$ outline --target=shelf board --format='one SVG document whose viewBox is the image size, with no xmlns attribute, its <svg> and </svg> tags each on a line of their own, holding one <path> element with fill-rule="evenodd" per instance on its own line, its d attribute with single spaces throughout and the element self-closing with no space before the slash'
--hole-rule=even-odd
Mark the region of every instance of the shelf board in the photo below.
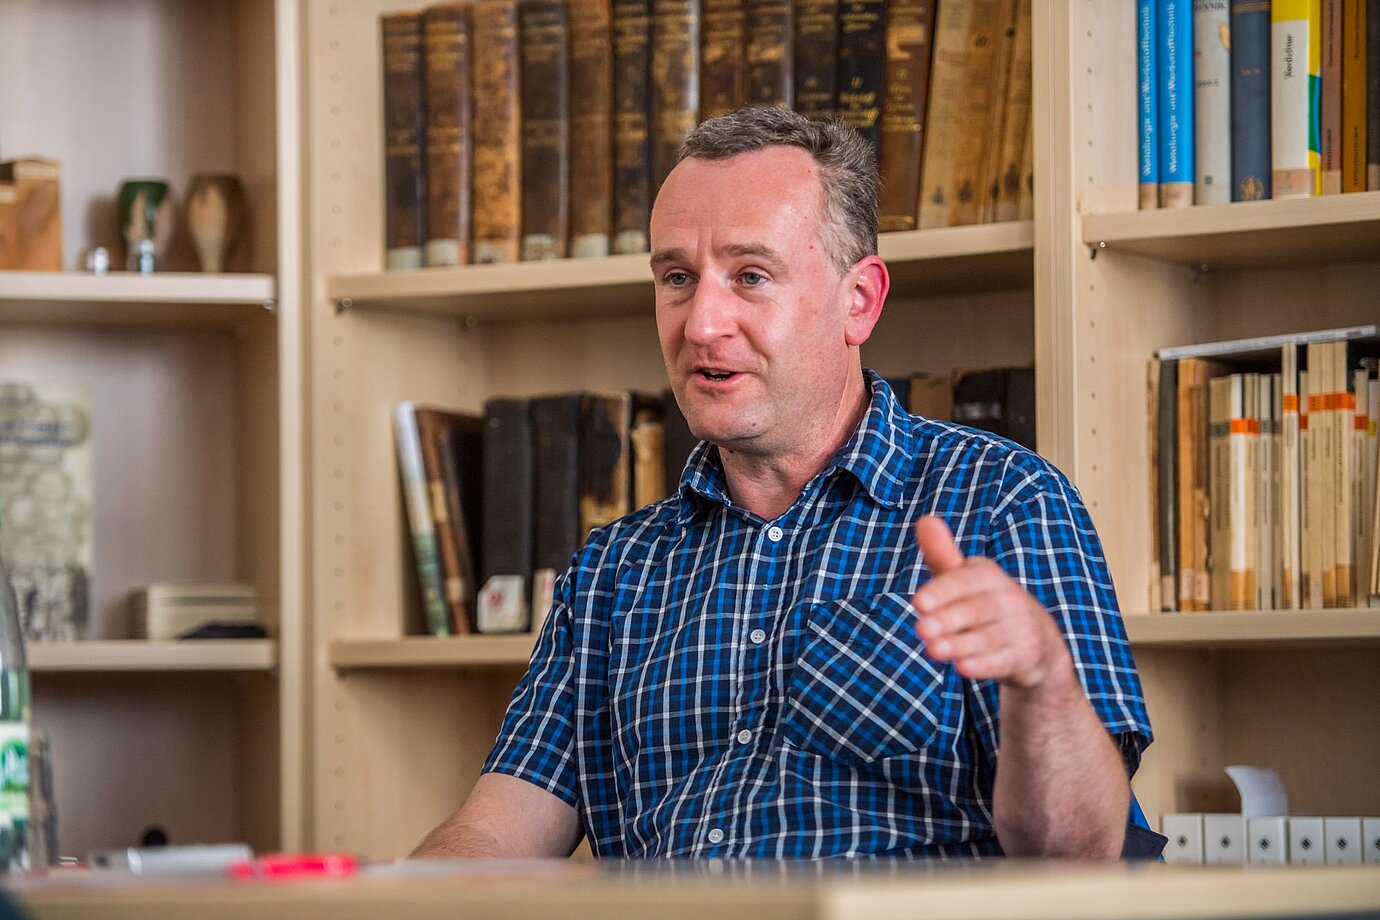
<svg viewBox="0 0 1380 920">
<path fill-rule="evenodd" d="M 327 296 L 347 310 L 360 308 L 435 313 L 499 322 L 539 319 L 584 318 L 651 311 L 653 291 L 646 253 L 598 258 L 440 268 L 330 276 L 326 283 Z M 923 294 L 1029 286 L 1033 277 L 1033 222 L 1015 222 L 881 234 L 879 250 L 891 269 L 894 287 Z"/>
<path fill-rule="evenodd" d="M 1362 192 L 1321 197 L 1233 203 L 1222 205 L 1084 215 L 1083 242 L 1092 247 L 1104 244 L 1107 248 L 1214 270 L 1287 265 L 1302 265 L 1378 259 L 1380 249 L 1380 192 Z"/>
<path fill-rule="evenodd" d="M 337 640 L 330 644 L 330 662 L 335 669 L 403 669 L 426 668 L 525 666 L 529 660 L 535 640 L 532 633 L 507 635 L 460 636 L 443 638 L 419 636 L 396 639 L 361 640 Z"/>
<path fill-rule="evenodd" d="M 1349 608 L 1317 610 L 1219 611 L 1159 614 L 1127 614 L 1124 619 L 1131 644 L 1138 647 L 1252 647 L 1286 643 L 1328 645 L 1380 642 L 1380 608 Z"/>
<path fill-rule="evenodd" d="M 30 669 L 36 673 L 156 672 L 270 671 L 277 666 L 277 643 L 270 639 L 220 640 L 148 641 L 140 640 L 97 640 L 66 643 L 30 643 L 27 650 Z"/>
<path fill-rule="evenodd" d="M 100 276 L 77 272 L 38 272 L 0 271 L 0 322 L 18 323 L 171 326 L 233 326 L 276 307 L 276 279 L 270 274 L 234 274 L 166 273 L 144 276 L 134 273 L 118 272 Z"/>
</svg>

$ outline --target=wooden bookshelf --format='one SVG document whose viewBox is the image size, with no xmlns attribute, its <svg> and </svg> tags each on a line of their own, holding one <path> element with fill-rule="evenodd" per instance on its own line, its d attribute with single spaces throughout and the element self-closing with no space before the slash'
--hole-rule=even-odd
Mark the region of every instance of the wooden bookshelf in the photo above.
<svg viewBox="0 0 1380 920">
<path fill-rule="evenodd" d="M 1213 270 L 1326 264 L 1375 259 L 1380 247 L 1380 191 L 1318 197 L 1235 203 L 1224 205 L 1087 214 L 1082 221 L 1082 241 L 1093 250 L 1111 249 Z"/>
<path fill-rule="evenodd" d="M 341 308 L 406 311 L 468 317 L 493 322 L 535 320 L 584 319 L 641 313 L 651 309 L 652 283 L 646 254 L 607 257 L 328 276 L 326 283 L 327 296 Z M 878 249 L 891 269 L 895 286 L 923 286 L 930 292 L 994 290 L 1029 285 L 1032 275 L 1033 224 L 1029 221 L 881 234 Z"/>
<path fill-rule="evenodd" d="M 509 635 L 487 635 L 448 637 L 412 637 L 390 640 L 335 640 L 330 647 L 330 663 L 337 670 L 450 668 L 457 667 L 497 667 L 526 665 L 532 653 L 535 636 L 531 633 Z"/>
<path fill-rule="evenodd" d="M 1354 608 L 1319 610 L 1218 611 L 1170 614 L 1128 614 L 1124 618 L 1130 642 L 1137 647 L 1190 648 L 1247 648 L 1277 646 L 1318 645 L 1343 646 L 1380 643 L 1380 609 Z"/>
<path fill-rule="evenodd" d="M 257 640 L 196 640 L 176 641 L 98 640 L 67 643 L 33 643 L 27 648 L 30 667 L 35 673 L 156 672 L 239 672 L 270 671 L 278 667 L 277 643 L 270 639 Z"/>
<path fill-rule="evenodd" d="M 123 272 L 101 276 L 72 272 L 11 272 L 0 272 L 0 322 L 105 326 L 233 326 L 277 310 L 276 279 L 268 274 L 228 274 L 166 273 L 147 276 Z"/>
</svg>

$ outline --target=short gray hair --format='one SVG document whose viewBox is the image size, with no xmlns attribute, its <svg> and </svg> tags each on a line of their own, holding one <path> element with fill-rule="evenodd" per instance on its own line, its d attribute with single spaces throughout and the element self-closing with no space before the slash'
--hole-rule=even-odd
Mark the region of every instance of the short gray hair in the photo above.
<svg viewBox="0 0 1380 920">
<path fill-rule="evenodd" d="M 824 221 L 820 235 L 841 273 L 846 271 L 861 258 L 877 253 L 879 176 L 876 153 L 858 131 L 838 120 L 814 121 L 786 108 L 751 106 L 703 121 L 690 133 L 680 148 L 678 159 L 720 160 L 772 147 L 796 147 L 809 153 L 819 168 L 823 193 Z"/>
</svg>

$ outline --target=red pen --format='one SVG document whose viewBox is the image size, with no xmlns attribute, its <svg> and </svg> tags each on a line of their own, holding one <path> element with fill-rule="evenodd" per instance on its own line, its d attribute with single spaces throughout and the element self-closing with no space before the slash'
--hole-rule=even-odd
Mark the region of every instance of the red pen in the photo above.
<svg viewBox="0 0 1380 920">
<path fill-rule="evenodd" d="M 357 873 L 359 862 L 357 856 L 341 853 L 285 853 L 265 855 L 251 860 L 241 860 L 230 865 L 226 871 L 229 878 L 245 880 L 273 880 L 316 877 L 349 877 Z"/>
</svg>

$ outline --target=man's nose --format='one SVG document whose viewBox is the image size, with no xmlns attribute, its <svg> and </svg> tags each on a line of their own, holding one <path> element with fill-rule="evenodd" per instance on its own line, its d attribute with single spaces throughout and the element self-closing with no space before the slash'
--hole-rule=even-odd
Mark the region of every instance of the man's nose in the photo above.
<svg viewBox="0 0 1380 920">
<path fill-rule="evenodd" d="M 685 339 L 696 344 L 705 344 L 732 334 L 736 327 L 736 299 L 730 287 L 726 282 L 709 277 L 702 277 L 696 286 L 685 328 Z"/>
</svg>

